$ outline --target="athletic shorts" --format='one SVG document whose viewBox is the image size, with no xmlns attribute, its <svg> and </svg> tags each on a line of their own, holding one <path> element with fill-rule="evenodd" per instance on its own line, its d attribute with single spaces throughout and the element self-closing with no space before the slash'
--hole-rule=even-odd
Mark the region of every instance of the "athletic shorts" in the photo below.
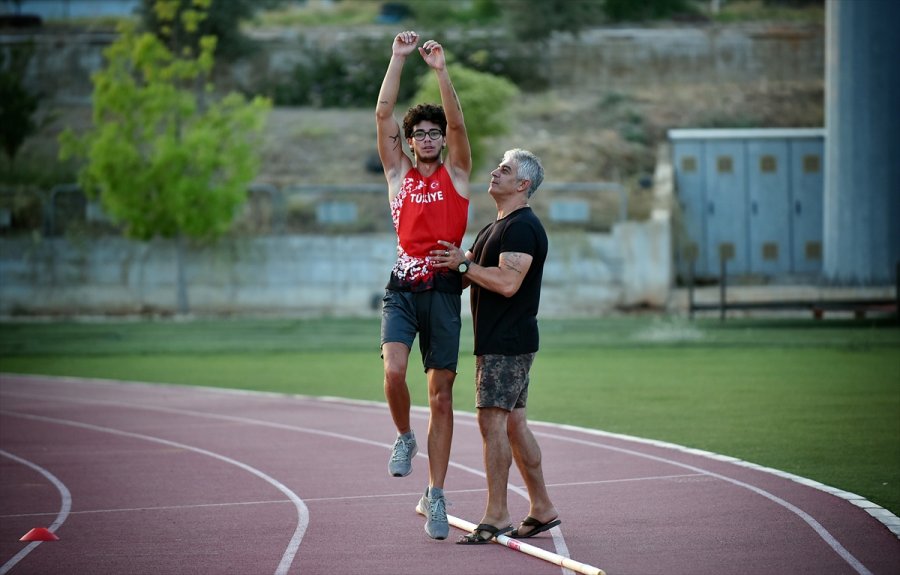
<svg viewBox="0 0 900 575">
<path fill-rule="evenodd" d="M 430 290 L 421 292 L 411 292 L 386 290 L 383 300 L 381 331 L 381 344 L 398 342 L 405 344 L 410 350 L 418 332 L 419 344 L 424 370 L 435 369 L 444 369 L 456 372 L 458 360 L 461 326 L 461 295 Z"/>
<path fill-rule="evenodd" d="M 530 379 L 529 374 L 536 353 L 517 355 L 497 355 L 491 354 L 476 356 L 475 370 L 476 388 L 476 408 L 495 407 L 509 411 L 526 407 L 529 383 Z"/>
</svg>

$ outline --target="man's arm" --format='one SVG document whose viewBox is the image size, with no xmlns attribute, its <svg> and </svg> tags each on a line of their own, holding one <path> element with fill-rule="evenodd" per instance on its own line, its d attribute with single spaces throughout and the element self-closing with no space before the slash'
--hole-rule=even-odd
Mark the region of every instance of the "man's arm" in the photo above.
<svg viewBox="0 0 900 575">
<path fill-rule="evenodd" d="M 484 267 L 472 262 L 463 276 L 463 287 L 474 284 L 507 297 L 511 297 L 517 293 L 533 261 L 533 256 L 529 254 L 520 252 L 504 252 L 499 255 L 498 267 Z M 445 250 L 437 250 L 430 252 L 436 268 L 446 267 L 452 269 L 458 269 L 460 263 L 466 260 L 471 261 L 474 256 L 469 250 L 465 252 L 448 242 L 439 239 L 438 243 L 444 246 L 448 255 L 444 256 Z"/>
<path fill-rule="evenodd" d="M 393 115 L 398 95 L 401 75 L 407 56 L 414 51 L 419 37 L 415 32 L 408 31 L 397 34 L 392 45 L 392 56 L 379 93 L 375 114 L 378 150 L 391 196 L 397 193 L 401 178 L 413 165 L 403 150 L 403 135 L 399 124 Z"/>
<path fill-rule="evenodd" d="M 449 171 L 457 192 L 464 197 L 469 197 L 469 180 L 472 168 L 471 150 L 460 101 L 453 86 L 446 65 L 445 55 L 442 46 L 433 40 L 428 40 L 419 50 L 424 60 L 435 72 L 441 95 L 441 101 L 447 122 L 446 138 L 448 149 L 446 165 Z"/>
<path fill-rule="evenodd" d="M 533 256 L 527 253 L 515 252 L 505 252 L 500 254 L 498 267 L 483 267 L 474 263 L 470 264 L 468 271 L 464 276 L 470 282 L 509 298 L 517 293 L 533 260 Z"/>
</svg>

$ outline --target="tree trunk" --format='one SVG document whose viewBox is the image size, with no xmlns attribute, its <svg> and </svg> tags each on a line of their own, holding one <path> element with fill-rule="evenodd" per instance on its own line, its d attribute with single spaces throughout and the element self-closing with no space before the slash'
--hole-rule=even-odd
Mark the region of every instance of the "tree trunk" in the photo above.
<svg viewBox="0 0 900 575">
<path fill-rule="evenodd" d="M 176 239 L 176 267 L 177 311 L 177 315 L 186 315 L 190 312 L 189 307 L 187 285 L 185 271 L 184 253 L 185 249 L 185 242 L 183 234 L 179 234 Z"/>
</svg>

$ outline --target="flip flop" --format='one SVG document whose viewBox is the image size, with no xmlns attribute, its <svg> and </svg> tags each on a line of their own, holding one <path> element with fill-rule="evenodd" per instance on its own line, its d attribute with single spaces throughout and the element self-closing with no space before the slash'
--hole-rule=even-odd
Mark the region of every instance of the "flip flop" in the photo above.
<svg viewBox="0 0 900 575">
<path fill-rule="evenodd" d="M 544 523 L 537 519 L 531 516 L 527 516 L 521 523 L 518 529 L 511 530 L 510 537 L 517 538 L 529 538 L 546 531 L 562 523 L 560 519 L 554 519 Z M 519 530 L 523 528 L 524 526 L 532 529 L 523 535 L 519 534 Z"/>
<path fill-rule="evenodd" d="M 498 528 L 488 524 L 479 524 L 472 533 L 459 537 L 456 543 L 464 545 L 480 545 L 488 543 L 494 538 L 498 536 L 509 532 L 513 530 L 512 525 L 502 528 Z M 490 535 L 486 538 L 481 536 L 481 531 L 488 532 Z"/>
</svg>

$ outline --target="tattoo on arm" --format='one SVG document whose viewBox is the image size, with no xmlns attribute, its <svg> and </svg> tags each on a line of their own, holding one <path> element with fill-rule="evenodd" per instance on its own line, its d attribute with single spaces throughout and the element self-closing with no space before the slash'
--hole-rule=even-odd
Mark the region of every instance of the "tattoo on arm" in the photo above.
<svg viewBox="0 0 900 575">
<path fill-rule="evenodd" d="M 394 143 L 394 149 L 396 149 L 402 146 L 399 131 L 393 136 L 390 136 L 390 138 Z"/>
<path fill-rule="evenodd" d="M 519 274 L 523 273 L 522 272 L 521 267 L 522 254 L 513 252 L 515 253 L 508 253 L 503 259 L 503 266 L 504 268 L 515 272 Z"/>
</svg>

